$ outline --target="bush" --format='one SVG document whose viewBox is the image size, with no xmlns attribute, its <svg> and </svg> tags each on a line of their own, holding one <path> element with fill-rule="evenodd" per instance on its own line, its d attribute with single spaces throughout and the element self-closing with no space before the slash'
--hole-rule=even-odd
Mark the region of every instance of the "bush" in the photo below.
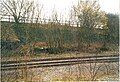
<svg viewBox="0 0 120 82">
<path fill-rule="evenodd" d="M 49 54 L 56 54 L 61 53 L 61 49 L 60 48 L 56 48 L 52 47 L 54 48 L 48 48 L 46 49 Z"/>
<path fill-rule="evenodd" d="M 45 48 L 34 48 L 34 52 L 37 54 L 42 53 L 46 53 L 47 51 L 47 49 Z"/>
</svg>

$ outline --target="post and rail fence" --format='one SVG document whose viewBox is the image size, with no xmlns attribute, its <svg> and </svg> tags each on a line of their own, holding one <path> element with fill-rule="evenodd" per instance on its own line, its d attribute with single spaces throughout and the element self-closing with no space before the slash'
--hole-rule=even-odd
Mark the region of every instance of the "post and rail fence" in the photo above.
<svg viewBox="0 0 120 82">
<path fill-rule="evenodd" d="M 24 17 L 20 17 L 19 22 L 22 23 L 34 23 L 47 24 L 52 22 L 56 23 L 60 23 L 58 24 L 63 25 L 73 26 L 77 27 L 75 26 L 80 26 L 79 22 L 76 20 L 77 21 L 73 20 L 61 20 L 55 19 L 57 20 L 52 19 L 42 18 L 32 18 Z M 14 17 L 10 15 L 0 15 L 0 21 L 3 22 L 1 21 L 6 22 L 15 22 Z"/>
</svg>

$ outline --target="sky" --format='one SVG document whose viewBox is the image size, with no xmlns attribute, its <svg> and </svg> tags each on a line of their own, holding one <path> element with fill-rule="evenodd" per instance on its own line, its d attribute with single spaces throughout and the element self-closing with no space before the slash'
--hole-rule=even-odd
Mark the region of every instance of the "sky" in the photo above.
<svg viewBox="0 0 120 82">
<path fill-rule="evenodd" d="M 120 2 L 119 0 L 99 0 L 100 4 L 102 10 L 106 11 L 108 13 L 118 13 L 119 12 Z"/>
<path fill-rule="evenodd" d="M 50 17 L 52 13 L 52 12 L 54 8 L 56 12 L 57 11 L 60 15 L 62 17 L 65 19 L 68 18 L 69 13 L 72 6 L 77 4 L 78 2 L 78 0 L 38 0 L 39 3 L 43 5 L 43 12 L 42 10 L 43 14 L 42 16 L 49 18 L 50 18 Z M 120 4 L 119 0 L 98 0 L 100 5 L 101 9 L 102 10 L 108 13 L 112 13 L 117 14 L 119 13 L 119 6 L 120 8 L 119 2 Z"/>
</svg>

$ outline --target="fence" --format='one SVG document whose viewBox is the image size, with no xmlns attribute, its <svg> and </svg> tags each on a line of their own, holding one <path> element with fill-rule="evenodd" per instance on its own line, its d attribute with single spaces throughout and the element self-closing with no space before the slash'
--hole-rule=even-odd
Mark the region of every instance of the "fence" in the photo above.
<svg viewBox="0 0 120 82">
<path fill-rule="evenodd" d="M 57 23 L 61 24 L 59 25 L 63 25 L 76 26 L 74 27 L 79 26 L 80 26 L 80 23 L 76 20 L 56 20 L 44 18 L 32 18 L 24 17 L 20 17 L 19 22 L 22 23 L 34 23 L 47 24 L 52 22 Z M 10 15 L 3 15 L 0 17 L 0 21 L 11 22 L 15 22 L 14 17 Z"/>
</svg>

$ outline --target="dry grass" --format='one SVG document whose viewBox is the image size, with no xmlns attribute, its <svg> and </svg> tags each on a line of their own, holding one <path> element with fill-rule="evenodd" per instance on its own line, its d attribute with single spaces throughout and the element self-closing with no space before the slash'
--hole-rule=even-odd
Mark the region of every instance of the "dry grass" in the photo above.
<svg viewBox="0 0 120 82">
<path fill-rule="evenodd" d="M 77 81 L 81 82 L 86 81 L 91 81 L 90 73 L 89 73 L 88 69 L 85 69 L 84 66 L 87 66 L 89 69 L 89 64 L 79 64 L 81 68 L 79 69 L 78 70 L 78 65 L 69 66 L 57 67 L 40 68 L 30 69 L 28 71 L 28 82 L 77 82 L 75 81 L 79 82 Z M 95 81 L 102 80 L 107 80 L 111 81 L 108 79 L 117 80 L 118 80 L 118 75 L 116 74 L 114 74 L 116 73 L 111 71 L 113 70 L 109 70 L 108 74 L 105 72 L 107 72 L 104 66 L 98 71 L 98 72 L 96 76 L 96 77 Z M 15 73 L 10 74 L 12 75 L 6 74 L 6 76 L 3 76 L 2 79 L 5 79 L 1 82 L 23 82 L 21 81 L 25 82 L 25 78 L 21 78 L 19 77 L 15 80 L 14 76 L 13 74 Z M 114 67 L 112 66 L 116 64 L 113 63 L 111 64 L 114 64 L 109 66 Z M 116 71 L 115 66 L 114 69 L 113 67 L 114 71 Z M 96 64 L 99 65 L 103 65 L 101 64 Z M 82 70 L 80 73 L 80 69 Z M 9 81 L 4 81 L 7 80 Z"/>
</svg>

